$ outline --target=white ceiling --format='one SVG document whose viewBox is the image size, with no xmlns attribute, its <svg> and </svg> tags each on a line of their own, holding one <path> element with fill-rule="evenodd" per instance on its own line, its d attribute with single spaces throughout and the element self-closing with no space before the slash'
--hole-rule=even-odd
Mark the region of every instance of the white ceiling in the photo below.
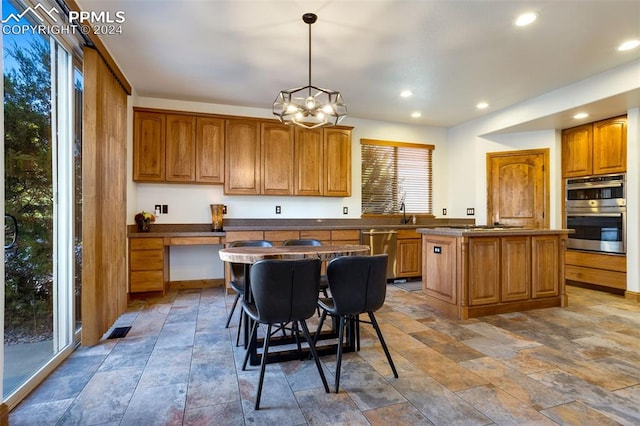
<svg viewBox="0 0 640 426">
<path fill-rule="evenodd" d="M 451 127 L 595 75 L 640 58 L 640 49 L 619 53 L 616 46 L 629 38 L 640 38 L 640 0 L 447 0 L 328 0 L 324 1 L 304 0 L 77 0 L 83 10 L 126 12 L 121 34 L 101 38 L 138 94 L 142 96 L 264 108 L 270 108 L 279 90 L 307 85 L 308 79 L 308 27 L 300 17 L 307 12 L 317 13 L 319 19 L 312 27 L 312 81 L 313 85 L 341 91 L 350 117 L 436 126 Z M 536 11 L 540 17 L 532 25 L 523 28 L 512 25 L 516 15 L 526 11 Z M 621 108 L 615 114 L 640 101 L 638 93 L 614 99 L 605 108 Z M 399 92 L 408 88 L 415 94 L 409 99 L 400 98 Z M 475 106 L 480 101 L 487 101 L 491 107 L 480 112 Z M 423 113 L 420 119 L 409 118 L 413 110 Z M 550 117 L 548 123 L 558 122 L 558 117 Z"/>
</svg>

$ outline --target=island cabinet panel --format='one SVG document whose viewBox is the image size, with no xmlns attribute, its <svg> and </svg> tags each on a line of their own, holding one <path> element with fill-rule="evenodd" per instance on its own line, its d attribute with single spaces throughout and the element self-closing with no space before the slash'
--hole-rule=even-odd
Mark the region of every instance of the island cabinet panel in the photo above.
<svg viewBox="0 0 640 426">
<path fill-rule="evenodd" d="M 259 121 L 243 119 L 228 119 L 226 123 L 225 168 L 225 175 L 224 190 L 225 194 L 248 195 L 256 195 L 260 193 L 261 164 L 260 131 Z"/>
<path fill-rule="evenodd" d="M 165 137 L 166 115 L 157 113 L 141 111 L 134 111 L 134 133 L 133 156 L 133 180 L 145 182 L 163 182 L 165 179 Z"/>
<path fill-rule="evenodd" d="M 469 241 L 468 274 L 469 272 L 469 305 L 472 306 L 496 303 L 500 301 L 500 240 L 497 238 L 474 238 Z"/>
<path fill-rule="evenodd" d="M 225 121 L 221 119 L 205 117 L 197 117 L 196 122 L 196 146 L 195 181 L 201 183 L 222 184 L 224 181 L 224 156 L 225 134 Z"/>
<path fill-rule="evenodd" d="M 458 286 L 456 280 L 458 276 L 457 270 L 458 258 L 458 253 L 457 240 L 454 238 L 433 236 L 428 239 L 423 239 L 422 249 L 423 253 L 423 291 L 428 295 L 434 298 L 445 302 L 453 306 L 459 304 L 458 295 Z"/>
<path fill-rule="evenodd" d="M 560 242 L 558 238 L 546 236 L 537 236 L 533 238 L 532 249 L 532 263 L 533 267 L 532 276 L 533 280 L 532 295 L 533 299 L 549 297 L 554 297 L 560 295 L 560 281 L 564 279 L 564 272 L 561 263 L 560 249 L 559 244 Z"/>
<path fill-rule="evenodd" d="M 168 182 L 193 182 L 195 178 L 196 128 L 196 120 L 195 116 L 176 114 L 167 114 L 166 119 L 166 134 L 165 163 L 166 171 L 165 180 Z"/>
<path fill-rule="evenodd" d="M 323 129 L 308 129 L 296 128 L 295 133 L 294 166 L 295 170 L 294 189 L 295 195 L 314 196 L 323 196 L 324 163 L 323 134 Z"/>
<path fill-rule="evenodd" d="M 261 193 L 267 195 L 293 195 L 294 191 L 294 130 L 292 127 L 277 123 L 261 123 Z"/>
<path fill-rule="evenodd" d="M 501 263 L 501 280 L 502 284 L 501 295 L 501 301 L 510 301 L 525 300 L 530 297 L 531 285 L 531 237 L 506 237 L 502 239 L 501 250 L 502 250 Z"/>
<path fill-rule="evenodd" d="M 533 229 L 486 231 L 482 230 L 468 231 L 453 229 L 419 229 L 422 236 L 423 260 L 423 287 L 428 305 L 460 319 L 557 306 L 566 306 L 567 300 L 564 288 L 564 264 L 567 230 L 555 230 Z"/>
</svg>

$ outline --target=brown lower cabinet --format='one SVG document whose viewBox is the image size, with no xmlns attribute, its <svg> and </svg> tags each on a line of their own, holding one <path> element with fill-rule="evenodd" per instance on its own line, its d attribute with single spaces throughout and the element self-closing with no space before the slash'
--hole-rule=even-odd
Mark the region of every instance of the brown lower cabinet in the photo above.
<svg viewBox="0 0 640 426">
<path fill-rule="evenodd" d="M 597 253 L 574 250 L 567 250 L 565 256 L 565 278 L 570 281 L 580 282 L 603 287 L 607 287 L 618 290 L 626 290 L 626 255 Z"/>
<path fill-rule="evenodd" d="M 429 304 L 460 319 L 538 308 L 566 305 L 566 297 L 564 290 L 564 251 L 566 234 L 548 235 L 515 235 L 476 237 L 460 236 L 424 235 L 422 240 L 423 260 L 423 290 L 427 296 Z"/>
<path fill-rule="evenodd" d="M 166 288 L 165 277 L 165 273 L 168 269 L 168 263 L 164 245 L 163 238 L 160 237 L 156 238 L 129 238 L 129 255 L 130 287 L 129 292 L 134 293 L 141 292 L 160 291 L 164 292 Z"/>
<path fill-rule="evenodd" d="M 396 263 L 397 261 L 396 276 L 400 278 L 420 277 L 422 273 L 422 259 L 421 254 L 422 250 L 421 243 L 421 235 L 417 233 L 414 229 L 398 229 L 396 253 L 397 254 Z"/>
</svg>

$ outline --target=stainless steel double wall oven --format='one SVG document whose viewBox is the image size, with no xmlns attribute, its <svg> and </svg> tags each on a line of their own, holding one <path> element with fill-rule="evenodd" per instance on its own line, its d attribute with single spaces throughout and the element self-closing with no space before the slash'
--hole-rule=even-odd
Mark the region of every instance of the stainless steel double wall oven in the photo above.
<svg viewBox="0 0 640 426">
<path fill-rule="evenodd" d="M 612 174 L 578 178 L 570 178 L 565 181 L 565 210 L 566 228 L 575 230 L 575 233 L 569 235 L 566 247 L 570 248 L 600 252 L 626 254 L 626 174 Z"/>
</svg>

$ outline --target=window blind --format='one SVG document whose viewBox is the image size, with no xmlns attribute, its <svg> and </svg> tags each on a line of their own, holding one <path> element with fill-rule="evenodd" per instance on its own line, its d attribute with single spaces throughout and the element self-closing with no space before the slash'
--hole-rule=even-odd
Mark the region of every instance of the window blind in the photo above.
<svg viewBox="0 0 640 426">
<path fill-rule="evenodd" d="M 407 213 L 415 213 L 432 214 L 432 152 L 435 146 L 418 144 L 362 139 L 361 144 L 362 172 L 361 176 L 362 188 L 362 214 L 390 214 L 400 212 L 403 202 Z"/>
</svg>

